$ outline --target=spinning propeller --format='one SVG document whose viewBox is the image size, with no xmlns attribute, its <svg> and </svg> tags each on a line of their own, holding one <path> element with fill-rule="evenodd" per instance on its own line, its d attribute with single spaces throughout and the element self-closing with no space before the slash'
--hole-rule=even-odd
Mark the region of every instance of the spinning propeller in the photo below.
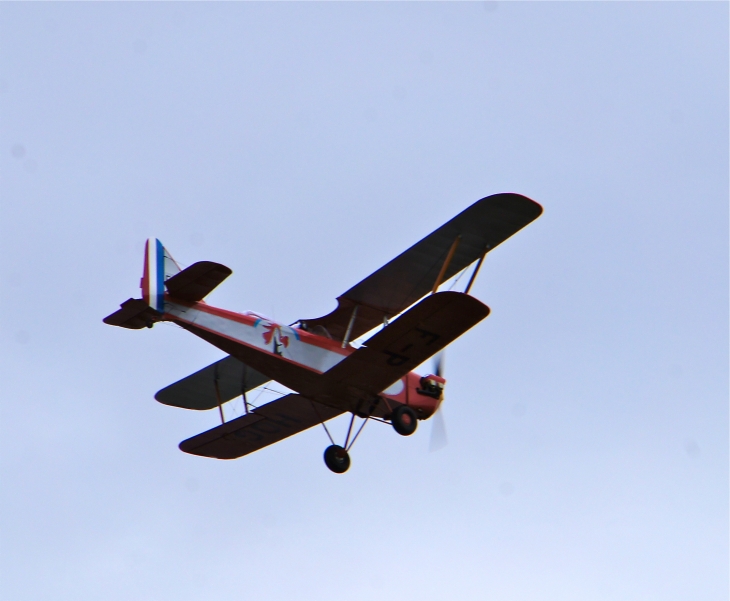
<svg viewBox="0 0 730 601">
<path fill-rule="evenodd" d="M 430 452 L 438 451 L 447 445 L 448 441 L 446 430 L 446 426 L 442 410 L 443 402 L 442 401 L 433 417 L 429 447 Z M 443 378 L 444 356 L 443 351 L 435 358 L 434 365 L 434 374 Z"/>
</svg>

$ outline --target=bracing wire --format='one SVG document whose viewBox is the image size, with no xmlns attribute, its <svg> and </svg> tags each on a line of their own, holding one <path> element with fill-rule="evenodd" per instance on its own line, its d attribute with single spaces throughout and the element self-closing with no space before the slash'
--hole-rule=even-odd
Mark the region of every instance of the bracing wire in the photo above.
<svg viewBox="0 0 730 601">
<path fill-rule="evenodd" d="M 455 279 L 450 286 L 448 290 L 452 290 L 467 270 L 469 266 L 468 266 L 461 270 L 459 274 Z"/>
</svg>

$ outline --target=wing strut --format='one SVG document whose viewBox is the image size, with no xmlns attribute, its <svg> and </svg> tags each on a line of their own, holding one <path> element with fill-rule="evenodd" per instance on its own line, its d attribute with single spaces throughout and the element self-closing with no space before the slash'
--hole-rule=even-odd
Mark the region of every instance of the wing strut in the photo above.
<svg viewBox="0 0 730 601">
<path fill-rule="evenodd" d="M 461 235 L 459 233 L 453 242 L 445 260 L 435 282 L 432 290 L 432 294 L 436 292 L 441 283 L 455 253 L 461 239 Z"/>
<path fill-rule="evenodd" d="M 472 274 L 464 293 L 468 294 L 474 282 L 479 271 L 483 261 L 489 249 L 488 245 L 484 252 L 479 259 Z"/>
<path fill-rule="evenodd" d="M 358 309 L 359 305 L 355 305 L 343 340 L 341 348 L 346 348 L 349 342 L 351 332 L 354 324 Z"/>
<path fill-rule="evenodd" d="M 242 373 L 242 395 L 244 406 L 245 414 L 249 414 L 249 406 L 247 400 L 246 374 L 245 368 Z"/>
<path fill-rule="evenodd" d="M 214 383 L 215 393 L 219 410 L 222 425 L 225 424 L 224 414 L 223 412 L 221 398 L 218 381 L 219 380 L 218 375 L 218 366 L 216 363 L 215 370 L 214 379 Z"/>
</svg>

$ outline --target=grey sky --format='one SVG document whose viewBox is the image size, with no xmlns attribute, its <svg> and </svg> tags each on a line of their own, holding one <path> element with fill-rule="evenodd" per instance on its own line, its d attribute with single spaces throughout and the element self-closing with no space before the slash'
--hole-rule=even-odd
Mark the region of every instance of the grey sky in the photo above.
<svg viewBox="0 0 730 601">
<path fill-rule="evenodd" d="M 0 596 L 3 600 L 453 599 L 538 600 L 727 600 L 728 591 L 728 3 L 155 3 L 0 3 L 0 169 L 2 261 L 1 549 Z M 369 424 L 354 448 L 350 472 L 336 477 L 321 462 L 327 436 L 318 428 L 236 462 L 219 462 L 181 454 L 177 442 L 217 424 L 217 414 L 186 412 L 155 403 L 153 392 L 223 356 L 220 352 L 171 325 L 138 332 L 105 326 L 100 320 L 138 290 L 145 237 L 158 236 L 183 265 L 206 259 L 229 265 L 235 273 L 208 300 L 233 310 L 255 309 L 286 323 L 330 312 L 336 296 L 474 201 L 505 190 L 525 194 L 545 206 L 544 216 L 489 255 L 473 293 L 492 308 L 491 316 L 448 349 L 445 410 L 450 444 L 438 453 L 428 453 L 429 422 L 408 440 L 379 424 Z"/>
</svg>

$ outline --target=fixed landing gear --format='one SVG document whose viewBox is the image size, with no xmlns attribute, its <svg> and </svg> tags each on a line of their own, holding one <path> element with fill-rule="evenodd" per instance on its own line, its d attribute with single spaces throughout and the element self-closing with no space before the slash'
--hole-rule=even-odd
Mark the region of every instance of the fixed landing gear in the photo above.
<svg viewBox="0 0 730 601">
<path fill-rule="evenodd" d="M 327 447 L 324 453 L 324 460 L 326 465 L 332 472 L 340 474 L 346 472 L 350 466 L 350 458 L 348 452 L 342 447 L 334 444 L 328 447 Z"/>
<path fill-rule="evenodd" d="M 410 436 L 416 431 L 418 423 L 417 416 L 414 410 L 405 405 L 399 405 L 393 412 L 391 418 L 392 425 L 397 433 L 403 436 Z"/>
<path fill-rule="evenodd" d="M 322 424 L 332 444 L 325 449 L 324 456 L 325 463 L 332 472 L 340 474 L 345 472 L 349 469 L 351 461 L 348 452 L 352 447 L 362 431 L 364 427 L 370 418 L 364 418 L 360 426 L 351 438 L 356 417 L 356 413 L 353 412 L 348 429 L 346 438 L 343 446 L 336 445 L 331 435 L 324 422 Z"/>
<path fill-rule="evenodd" d="M 366 416 L 352 438 L 353 428 L 357 414 L 353 411 L 344 446 L 336 445 L 323 420 L 322 424 L 332 444 L 324 450 L 324 461 L 329 470 L 338 474 L 346 473 L 352 463 L 348 452 L 358 437 L 366 423 L 371 419 L 385 423 L 388 418 L 396 432 L 403 436 L 410 436 L 416 431 L 418 424 L 418 416 L 412 408 L 406 405 L 398 405 L 392 412 L 392 414 L 384 419 L 370 416 Z"/>
</svg>

